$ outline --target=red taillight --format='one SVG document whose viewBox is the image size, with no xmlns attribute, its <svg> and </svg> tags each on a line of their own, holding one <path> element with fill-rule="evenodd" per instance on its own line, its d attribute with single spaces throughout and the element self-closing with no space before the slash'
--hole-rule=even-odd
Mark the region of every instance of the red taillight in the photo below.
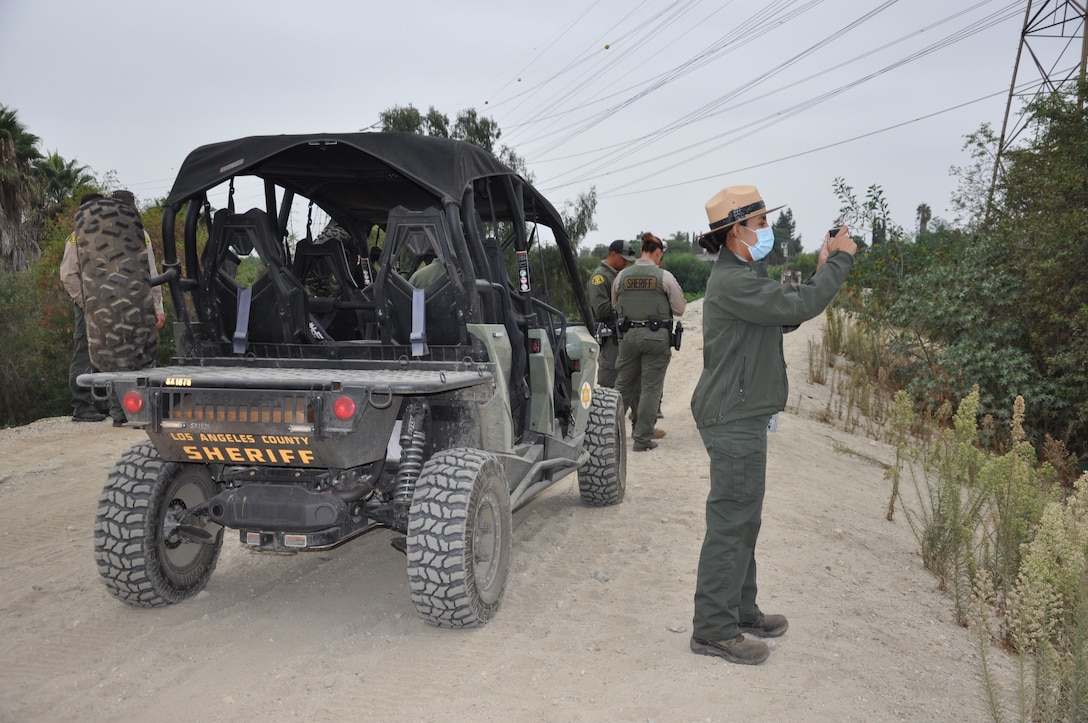
<svg viewBox="0 0 1088 723">
<path fill-rule="evenodd" d="M 536 354 L 541 353 L 542 347 L 540 339 L 530 339 L 530 353 Z"/>
<path fill-rule="evenodd" d="M 124 396 L 121 403 L 124 410 L 130 414 L 136 414 L 142 411 L 144 407 L 144 399 L 142 395 L 135 391 L 129 391 Z"/>
<path fill-rule="evenodd" d="M 341 420 L 347 420 L 354 416 L 356 409 L 356 403 L 351 397 L 345 396 L 341 396 L 334 401 L 333 408 L 334 415 Z"/>
</svg>

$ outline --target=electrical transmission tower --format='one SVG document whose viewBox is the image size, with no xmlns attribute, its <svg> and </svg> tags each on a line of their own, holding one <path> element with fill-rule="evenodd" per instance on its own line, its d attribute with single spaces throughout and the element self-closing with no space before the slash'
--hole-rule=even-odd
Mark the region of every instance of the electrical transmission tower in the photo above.
<svg viewBox="0 0 1088 723">
<path fill-rule="evenodd" d="M 1028 0 L 998 147 L 991 186 L 991 197 L 999 175 L 1003 173 L 1002 156 L 1016 141 L 1027 125 L 1029 118 L 1022 113 L 1014 118 L 1014 103 L 1016 99 L 1034 100 L 1040 96 L 1052 94 L 1085 77 L 1088 64 L 1088 40 L 1085 33 L 1087 0 Z"/>
</svg>

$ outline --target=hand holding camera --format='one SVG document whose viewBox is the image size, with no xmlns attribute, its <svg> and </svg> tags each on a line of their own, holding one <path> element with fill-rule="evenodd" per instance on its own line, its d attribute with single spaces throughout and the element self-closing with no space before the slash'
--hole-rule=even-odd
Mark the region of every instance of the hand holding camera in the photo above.
<svg viewBox="0 0 1088 723">
<path fill-rule="evenodd" d="M 834 251 L 842 250 L 853 256 L 856 253 L 857 247 L 856 243 L 852 240 L 849 234 L 849 229 L 847 225 L 843 224 L 840 226 L 830 229 L 826 235 L 818 255 L 817 268 L 821 266 Z"/>
</svg>

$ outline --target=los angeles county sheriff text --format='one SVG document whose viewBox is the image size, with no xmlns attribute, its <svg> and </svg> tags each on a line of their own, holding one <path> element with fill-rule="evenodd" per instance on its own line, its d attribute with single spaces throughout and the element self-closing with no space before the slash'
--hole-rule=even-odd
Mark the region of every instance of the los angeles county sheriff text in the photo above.
<svg viewBox="0 0 1088 723">
<path fill-rule="evenodd" d="M 169 432 L 169 437 L 176 442 L 194 442 L 180 446 L 188 460 L 203 462 L 212 462 L 262 464 L 309 465 L 314 462 L 314 452 L 309 448 L 310 438 L 305 436 L 265 435 L 212 433 Z"/>
</svg>

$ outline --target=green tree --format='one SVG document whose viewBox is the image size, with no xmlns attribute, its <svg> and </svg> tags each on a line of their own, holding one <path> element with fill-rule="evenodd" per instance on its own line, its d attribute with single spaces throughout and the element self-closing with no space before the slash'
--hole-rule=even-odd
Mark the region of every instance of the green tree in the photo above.
<svg viewBox="0 0 1088 723">
<path fill-rule="evenodd" d="M 1088 111 L 1080 101 L 1088 89 L 1088 82 L 1082 81 L 1076 90 L 1040 98 L 1029 107 L 1035 137 L 1028 146 L 1007 151 L 1004 174 L 998 179 L 996 196 L 1003 201 L 989 220 L 993 232 L 984 239 L 1018 263 L 1009 263 L 1026 289 L 1025 304 L 1017 311 L 1028 336 L 1025 351 L 1030 354 L 1039 377 L 1056 382 L 1053 396 L 1032 399 L 1025 395 L 1037 440 L 1042 432 L 1069 443 L 1075 441 L 1082 462 L 1088 461 L 1088 287 L 1088 243 L 1088 173 Z"/>
<path fill-rule="evenodd" d="M 916 210 L 916 217 L 918 224 L 918 234 L 923 235 L 927 232 L 929 223 L 932 218 L 932 213 L 930 207 L 925 203 L 921 203 Z"/>
<path fill-rule="evenodd" d="M 970 152 L 971 164 L 962 167 L 952 166 L 949 174 L 959 179 L 957 189 L 951 197 L 951 207 L 955 214 L 954 222 L 968 230 L 974 230 L 984 227 L 987 215 L 991 209 L 1002 205 L 1001 188 L 993 185 L 998 143 L 998 139 L 989 124 L 982 124 L 978 130 L 967 136 L 962 149 Z"/>
<path fill-rule="evenodd" d="M 0 326 L 0 348 L 5 350 L 5 363 L 0 366 L 0 426 L 24 424 L 39 418 L 71 413 L 70 398 L 67 384 L 68 368 L 71 358 L 73 306 L 60 285 L 57 273 L 66 238 L 73 228 L 75 201 L 69 200 L 59 212 L 39 222 L 41 250 L 39 258 L 26 269 L 12 273 L 0 273 L 0 306 L 6 310 Z"/>
<path fill-rule="evenodd" d="M 28 221 L 37 199 L 35 164 L 43 157 L 37 147 L 40 140 L 36 135 L 30 133 L 18 119 L 16 111 L 0 104 L 0 268 L 15 270 L 25 270 L 39 253 L 36 226 Z"/>
<path fill-rule="evenodd" d="M 668 245 L 668 254 L 677 255 L 694 253 L 692 244 L 689 233 L 678 231 L 671 236 L 664 239 Z"/>
<path fill-rule="evenodd" d="M 379 113 L 379 121 L 382 131 L 389 132 L 421 133 L 431 135 L 430 128 L 424 125 L 423 115 L 412 104 L 406 106 L 394 106 Z M 446 134 L 437 134 L 443 137 L 450 137 Z"/>
<path fill-rule="evenodd" d="M 88 171 L 88 166 L 78 165 L 75 159 L 67 161 L 55 151 L 37 163 L 36 168 L 40 180 L 42 200 L 46 212 L 58 209 L 65 200 L 73 196 L 79 188 L 93 184 L 95 179 Z"/>
<path fill-rule="evenodd" d="M 575 201 L 561 212 L 566 232 L 573 246 L 577 250 L 581 242 L 589 232 L 597 229 L 594 217 L 597 204 L 597 196 L 595 187 L 591 187 L 588 192 L 579 193 Z"/>
<path fill-rule="evenodd" d="M 507 146 L 500 144 L 501 130 L 497 122 L 490 118 L 479 115 L 474 108 L 460 111 L 452 125 L 448 116 L 431 106 L 426 114 L 421 113 L 413 104 L 405 106 L 394 106 L 381 112 L 379 118 L 381 130 L 387 132 L 407 132 L 466 141 L 474 144 L 494 155 L 526 179 L 532 180 L 523 159 Z"/>
<path fill-rule="evenodd" d="M 875 183 L 868 187 L 864 200 L 859 200 L 853 188 L 840 176 L 833 181 L 833 191 L 840 201 L 840 220 L 849 225 L 855 233 L 851 235 L 856 241 L 865 230 L 870 231 L 870 244 L 874 246 L 894 238 L 903 237 L 902 228 L 890 224 L 890 210 L 882 187 Z"/>
<path fill-rule="evenodd" d="M 796 226 L 791 209 L 786 209 L 779 214 L 772 225 L 775 238 L 774 246 L 768 257 L 767 264 L 776 265 L 790 264 L 790 260 L 799 255 L 802 251 L 800 239 L 795 237 Z"/>
<path fill-rule="evenodd" d="M 670 251 L 663 256 L 662 267 L 672 273 L 683 290 L 687 299 L 705 294 L 706 285 L 713 264 L 705 261 L 690 253 L 678 254 L 673 254 L 670 246 Z"/>
<path fill-rule="evenodd" d="M 867 303 L 857 309 L 886 334 L 895 360 L 893 374 L 918 402 L 934 410 L 943 402 L 957 403 L 975 383 L 979 388 L 979 414 L 992 416 L 1004 428 L 1016 397 L 1022 394 L 1027 405 L 1023 427 L 1034 444 L 1041 447 L 1048 436 L 1063 443 L 1084 464 L 1088 459 L 1088 275 L 1088 173 L 1088 114 L 1072 91 L 1043 97 L 1029 106 L 1032 138 L 1005 154 L 1005 168 L 991 191 L 984 161 L 990 158 L 991 135 L 985 126 L 970 138 L 975 164 L 965 171 L 953 205 L 967 220 L 967 228 L 956 230 L 941 224 L 907 244 L 899 227 L 886 222 L 886 240 L 860 252 L 849 282 L 854 291 L 871 288 Z M 837 178 L 836 185 L 845 211 L 863 219 L 887 221 L 879 187 L 871 187 L 866 203 L 857 203 L 849 186 Z"/>
</svg>

